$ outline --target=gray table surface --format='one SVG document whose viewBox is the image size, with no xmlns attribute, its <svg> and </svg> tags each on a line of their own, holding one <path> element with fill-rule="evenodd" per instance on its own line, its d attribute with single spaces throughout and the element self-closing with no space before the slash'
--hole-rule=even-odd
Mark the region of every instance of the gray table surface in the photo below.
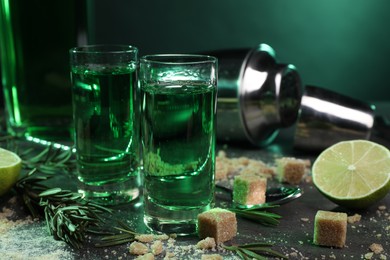
<svg viewBox="0 0 390 260">
<path fill-rule="evenodd" d="M 282 216 L 280 223 L 277 227 L 266 227 L 242 218 L 238 218 L 238 235 L 230 242 L 240 244 L 264 241 L 274 243 L 274 249 L 286 255 L 291 259 L 330 259 L 334 258 L 341 259 L 347 258 L 360 259 L 366 254 L 370 252 L 369 247 L 372 243 L 380 244 L 386 249 L 383 253 L 389 260 L 390 254 L 390 195 L 368 209 L 360 211 L 350 211 L 339 207 L 322 196 L 311 183 L 303 183 L 299 186 L 305 191 L 301 198 L 271 211 Z M 340 211 L 352 215 L 356 213 L 362 215 L 361 221 L 357 223 L 348 225 L 346 248 L 340 249 L 316 246 L 312 243 L 314 227 L 314 216 L 318 210 Z M 268 161 L 281 156 L 293 156 L 314 161 L 316 154 L 303 154 L 292 149 L 289 145 L 288 136 L 282 134 L 272 145 L 262 149 L 250 147 L 218 146 L 218 149 L 224 149 L 229 157 L 246 156 L 250 158 Z M 89 241 L 83 249 L 78 250 L 65 246 L 71 255 L 70 259 L 130 259 L 134 256 L 128 255 L 128 244 L 107 248 L 95 248 L 93 244 L 96 238 L 93 236 L 86 240 Z M 141 204 L 136 202 L 131 204 L 114 207 L 116 217 L 125 221 L 137 231 L 141 233 L 146 231 L 142 215 L 143 209 Z M 8 200 L 13 194 L 0 199 L 0 209 L 7 207 L 13 207 L 18 212 L 12 219 L 25 218 L 26 214 L 19 199 L 16 204 L 10 206 Z M 181 237 L 176 239 L 176 244 L 184 246 L 189 245 L 195 245 L 199 238 L 195 237 Z M 69 176 L 56 176 L 58 186 L 74 187 L 73 179 Z M 0 259 L 7 251 L 6 246 L 0 246 Z M 201 257 L 189 254 L 182 259 L 196 259 Z M 219 252 L 226 255 L 225 259 L 235 259 L 233 255 Z M 217 203 L 221 201 L 218 193 L 216 197 Z M 379 210 L 379 206 L 385 206 L 385 210 Z M 23 230 L 30 228 L 25 226 Z"/>
</svg>

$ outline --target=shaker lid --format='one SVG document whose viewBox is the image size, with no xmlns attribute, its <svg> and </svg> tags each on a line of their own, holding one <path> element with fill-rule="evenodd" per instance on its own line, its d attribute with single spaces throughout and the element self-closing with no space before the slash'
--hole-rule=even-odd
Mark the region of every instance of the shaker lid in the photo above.
<svg viewBox="0 0 390 260">
<path fill-rule="evenodd" d="M 242 65 L 240 75 L 240 88 L 239 93 L 241 116 L 242 123 L 245 129 L 248 140 L 253 144 L 257 146 L 263 146 L 267 145 L 274 140 L 280 127 L 287 127 L 293 124 L 296 120 L 299 109 L 299 105 L 301 96 L 301 79 L 294 65 L 288 64 L 277 64 L 275 57 L 275 51 L 269 46 L 265 44 L 261 44 L 249 51 Z"/>
</svg>

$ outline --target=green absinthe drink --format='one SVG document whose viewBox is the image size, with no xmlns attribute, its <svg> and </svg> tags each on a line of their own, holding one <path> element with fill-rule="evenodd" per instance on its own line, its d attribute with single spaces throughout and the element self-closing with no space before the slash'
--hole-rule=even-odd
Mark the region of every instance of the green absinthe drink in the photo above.
<svg viewBox="0 0 390 260">
<path fill-rule="evenodd" d="M 130 200 L 138 196 L 139 176 L 138 170 L 139 162 L 139 116 L 138 112 L 136 65 L 130 66 L 102 66 L 93 64 L 84 66 L 73 66 L 71 71 L 75 130 L 75 144 L 77 152 L 78 177 L 81 182 L 80 191 L 93 200 L 105 204 L 115 204 L 121 200 Z"/>
<path fill-rule="evenodd" d="M 215 110 L 216 86 L 201 82 L 197 84 L 193 82 L 176 82 L 167 82 L 160 84 L 142 86 L 141 90 L 143 115 L 142 124 L 144 162 L 145 222 L 153 229 L 165 232 L 174 232 L 180 234 L 186 234 L 194 232 L 197 215 L 203 211 L 209 209 L 213 203 L 214 185 L 215 143 Z"/>
</svg>

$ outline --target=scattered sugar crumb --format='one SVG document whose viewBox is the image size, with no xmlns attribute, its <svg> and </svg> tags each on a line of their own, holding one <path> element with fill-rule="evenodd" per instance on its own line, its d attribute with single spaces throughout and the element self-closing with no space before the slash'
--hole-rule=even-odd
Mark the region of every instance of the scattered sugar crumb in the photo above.
<svg viewBox="0 0 390 260">
<path fill-rule="evenodd" d="M 135 236 L 135 239 L 140 242 L 147 243 L 149 243 L 158 240 L 168 240 L 169 238 L 170 237 L 166 234 L 162 234 L 158 235 L 154 234 L 139 234 Z"/>
<path fill-rule="evenodd" d="M 139 234 L 141 235 L 137 235 L 136 234 L 135 239 L 140 242 L 146 243 L 154 241 L 154 235 L 152 234 Z"/>
<path fill-rule="evenodd" d="M 154 260 L 155 258 L 153 254 L 151 253 L 146 253 L 148 254 L 140 255 L 135 259 L 138 260 Z"/>
<path fill-rule="evenodd" d="M 151 248 L 153 255 L 158 255 L 162 253 L 163 249 L 163 245 L 161 241 L 159 240 L 155 241 L 154 242 L 151 246 Z"/>
<path fill-rule="evenodd" d="M 210 249 L 215 248 L 216 244 L 215 239 L 211 237 L 208 237 L 204 239 L 199 241 L 196 245 L 196 248 L 201 249 Z"/>
<path fill-rule="evenodd" d="M 360 222 L 361 218 L 361 215 L 357 214 L 353 214 L 355 215 L 349 216 L 348 215 L 347 220 L 349 224 L 353 224 L 359 222 Z"/>
<path fill-rule="evenodd" d="M 206 255 L 202 255 L 201 260 L 223 260 L 223 257 L 221 255 L 217 254 L 204 254 Z"/>
<path fill-rule="evenodd" d="M 175 259 L 175 254 L 172 252 L 167 251 L 165 256 L 164 259 Z"/>
<path fill-rule="evenodd" d="M 129 252 L 134 255 L 143 255 L 147 253 L 148 253 L 149 249 L 145 244 L 135 241 L 131 243 L 129 247 Z"/>
<path fill-rule="evenodd" d="M 239 173 L 243 174 L 248 173 L 254 173 L 262 175 L 271 178 L 276 174 L 274 168 L 268 165 L 260 160 L 251 159 L 247 157 L 228 158 L 225 151 L 220 150 L 216 158 L 216 180 L 226 180 L 230 177 Z"/>
<path fill-rule="evenodd" d="M 306 222 L 310 221 L 309 220 L 309 218 L 301 218 L 301 221 Z"/>
<path fill-rule="evenodd" d="M 52 236 L 47 231 L 46 223 L 36 222 L 30 222 L 30 220 L 10 221 L 4 219 L 0 219 L 0 245 L 1 259 L 34 259 L 57 260 L 69 260 L 74 258 L 72 250 L 67 244 L 62 241 L 54 240 Z M 2 250 L 3 247 L 7 250 Z"/>
<path fill-rule="evenodd" d="M 371 244 L 369 248 L 373 253 L 378 254 L 383 252 L 383 246 L 380 244 L 375 243 Z"/>
</svg>

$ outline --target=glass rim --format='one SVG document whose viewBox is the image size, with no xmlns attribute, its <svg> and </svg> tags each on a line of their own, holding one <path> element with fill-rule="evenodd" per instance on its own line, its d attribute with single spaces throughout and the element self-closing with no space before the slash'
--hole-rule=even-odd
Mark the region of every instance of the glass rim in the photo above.
<svg viewBox="0 0 390 260">
<path fill-rule="evenodd" d="M 69 50 L 70 53 L 74 53 L 95 54 L 99 54 L 99 53 L 103 54 L 112 53 L 110 54 L 121 53 L 138 53 L 138 48 L 132 45 L 120 44 L 95 44 L 93 45 L 86 45 L 74 47 Z"/>
<path fill-rule="evenodd" d="M 200 54 L 152 54 L 150 55 L 145 55 L 140 58 L 141 63 L 151 63 L 163 65 L 187 65 L 196 64 L 213 63 L 217 64 L 217 58 L 213 56 Z"/>
</svg>

